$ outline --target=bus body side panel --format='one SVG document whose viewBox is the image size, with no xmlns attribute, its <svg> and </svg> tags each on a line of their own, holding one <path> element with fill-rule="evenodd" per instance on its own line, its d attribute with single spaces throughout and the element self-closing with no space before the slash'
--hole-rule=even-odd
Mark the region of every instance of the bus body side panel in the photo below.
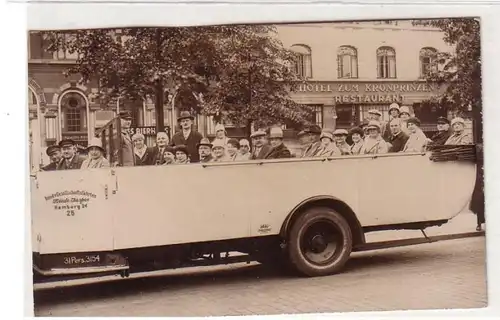
<svg viewBox="0 0 500 320">
<path fill-rule="evenodd" d="M 107 251 L 113 249 L 113 217 L 108 194 L 111 180 L 111 169 L 91 169 L 89 170 L 74 170 L 43 172 L 37 173 L 36 180 L 31 191 L 32 207 L 31 211 L 32 219 L 32 234 L 34 251 L 43 254 L 77 252 Z"/>
</svg>

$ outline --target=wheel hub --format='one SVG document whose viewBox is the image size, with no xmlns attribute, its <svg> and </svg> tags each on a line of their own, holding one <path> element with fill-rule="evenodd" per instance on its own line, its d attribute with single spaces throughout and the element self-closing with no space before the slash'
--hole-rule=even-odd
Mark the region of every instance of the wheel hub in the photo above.
<svg viewBox="0 0 500 320">
<path fill-rule="evenodd" d="M 320 253 L 324 251 L 327 247 L 328 245 L 324 236 L 320 234 L 317 234 L 313 236 L 311 240 L 311 250 L 315 253 Z"/>
</svg>

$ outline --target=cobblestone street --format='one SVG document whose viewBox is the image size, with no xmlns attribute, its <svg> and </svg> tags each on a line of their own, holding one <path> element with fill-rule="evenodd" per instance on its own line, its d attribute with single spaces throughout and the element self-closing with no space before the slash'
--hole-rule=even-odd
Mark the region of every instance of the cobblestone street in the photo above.
<svg viewBox="0 0 500 320">
<path fill-rule="evenodd" d="M 40 316 L 211 316 L 327 312 L 335 312 L 447 308 L 478 308 L 487 306 L 485 259 L 485 237 L 476 237 L 414 246 L 354 254 L 342 273 L 328 277 L 310 278 L 295 278 L 283 275 L 257 264 L 228 266 L 161 272 L 141 278 L 135 276 L 125 280 L 90 283 L 72 287 L 63 287 L 35 291 L 35 315 Z M 467 228 L 469 232 L 474 229 L 474 215 L 462 213 L 460 223 L 443 228 L 442 232 Z"/>
</svg>

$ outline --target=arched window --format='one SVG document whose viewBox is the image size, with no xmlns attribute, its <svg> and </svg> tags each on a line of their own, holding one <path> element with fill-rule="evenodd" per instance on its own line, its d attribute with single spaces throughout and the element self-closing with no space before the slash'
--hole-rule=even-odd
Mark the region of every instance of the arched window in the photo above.
<svg viewBox="0 0 500 320">
<path fill-rule="evenodd" d="M 28 107 L 31 109 L 35 109 L 37 106 L 37 99 L 35 94 L 28 86 Z"/>
<path fill-rule="evenodd" d="M 358 78 L 358 72 L 357 51 L 355 47 L 349 46 L 340 46 L 337 52 L 338 72 L 338 78 Z"/>
<path fill-rule="evenodd" d="M 81 92 L 74 91 L 63 93 L 60 101 L 61 119 L 61 124 L 62 126 L 61 131 L 63 138 L 70 138 L 79 144 L 86 145 L 88 139 L 87 132 L 88 128 L 87 117 L 87 103 L 85 98 Z"/>
<path fill-rule="evenodd" d="M 377 78 L 396 78 L 396 55 L 395 50 L 391 47 L 379 47 L 376 52 L 377 56 Z"/>
<path fill-rule="evenodd" d="M 423 79 L 424 78 L 428 76 L 432 73 L 437 71 L 437 51 L 435 48 L 429 47 L 425 47 L 420 50 L 419 56 L 420 58 L 420 75 Z"/>
<path fill-rule="evenodd" d="M 298 55 L 295 61 L 294 68 L 295 72 L 300 76 L 306 78 L 312 78 L 312 65 L 311 50 L 308 46 L 296 44 L 297 45 L 292 45 L 291 49 Z"/>
</svg>

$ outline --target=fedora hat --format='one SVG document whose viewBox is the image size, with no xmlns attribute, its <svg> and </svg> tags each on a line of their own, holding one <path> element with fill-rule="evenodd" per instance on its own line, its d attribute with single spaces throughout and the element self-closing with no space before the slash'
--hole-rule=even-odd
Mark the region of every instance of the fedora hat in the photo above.
<svg viewBox="0 0 500 320">
<path fill-rule="evenodd" d="M 270 129 L 269 136 L 270 139 L 277 138 L 283 139 L 283 130 L 281 128 L 277 127 L 274 127 Z"/>
<path fill-rule="evenodd" d="M 211 148 L 212 148 L 212 144 L 208 138 L 202 138 L 199 143 L 198 143 L 196 147 L 199 148 L 201 146 L 207 146 Z"/>
<path fill-rule="evenodd" d="M 262 136 L 266 136 L 266 132 L 262 130 L 258 130 L 254 132 L 253 132 L 250 137 L 251 138 L 259 137 Z"/>
<path fill-rule="evenodd" d="M 189 119 L 194 120 L 194 115 L 193 117 L 189 111 L 181 111 L 179 116 L 177 120 L 179 122 L 183 120 L 184 119 Z"/>
</svg>

